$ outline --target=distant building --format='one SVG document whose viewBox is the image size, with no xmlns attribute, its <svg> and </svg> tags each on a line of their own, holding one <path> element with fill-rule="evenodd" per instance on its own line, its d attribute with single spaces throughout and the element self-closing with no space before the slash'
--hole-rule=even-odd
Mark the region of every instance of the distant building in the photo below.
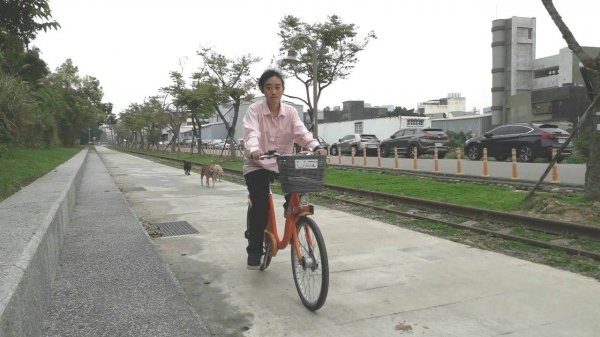
<svg viewBox="0 0 600 337">
<path fill-rule="evenodd" d="M 491 109 L 493 126 L 509 122 L 539 122 L 546 121 L 575 123 L 588 105 L 587 90 L 585 86 L 579 69 L 581 61 L 567 48 L 560 49 L 559 54 L 535 59 L 536 37 L 536 18 L 513 17 L 509 19 L 493 20 L 492 25 L 492 89 L 492 105 Z M 600 52 L 600 48 L 594 47 L 583 47 L 593 58 Z"/>
<path fill-rule="evenodd" d="M 326 123 L 357 120 L 375 118 L 387 115 L 388 107 L 369 107 L 369 104 L 365 105 L 364 101 L 344 101 L 342 110 L 332 110 L 319 112 L 321 113 L 318 114 L 324 118 L 319 120 L 320 123 Z"/>
<path fill-rule="evenodd" d="M 418 103 L 417 109 L 416 113 L 428 116 L 435 115 L 437 116 L 442 114 L 451 112 L 460 111 L 464 112 L 466 109 L 466 101 L 464 97 L 461 97 L 461 93 L 449 93 L 446 98 L 440 98 Z"/>
</svg>

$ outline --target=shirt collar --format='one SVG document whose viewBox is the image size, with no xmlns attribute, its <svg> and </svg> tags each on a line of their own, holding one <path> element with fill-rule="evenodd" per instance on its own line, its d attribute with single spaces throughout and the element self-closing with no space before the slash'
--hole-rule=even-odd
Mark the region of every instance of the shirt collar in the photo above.
<svg viewBox="0 0 600 337">
<path fill-rule="evenodd" d="M 271 116 L 271 113 L 266 101 L 265 99 L 262 104 L 264 105 L 263 111 L 263 115 L 266 115 Z M 287 115 L 286 110 L 284 107 L 284 105 L 282 101 L 280 104 L 280 110 L 278 118 L 279 117 L 284 117 Z"/>
</svg>

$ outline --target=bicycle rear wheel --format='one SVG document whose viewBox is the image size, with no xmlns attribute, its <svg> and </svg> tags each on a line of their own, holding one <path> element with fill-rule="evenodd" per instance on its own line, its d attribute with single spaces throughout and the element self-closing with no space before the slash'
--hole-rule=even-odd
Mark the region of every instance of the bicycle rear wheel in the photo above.
<svg viewBox="0 0 600 337">
<path fill-rule="evenodd" d="M 314 311 L 322 307 L 327 297 L 329 281 L 329 274 L 327 253 L 323 237 L 316 223 L 311 218 L 303 218 L 298 221 L 297 226 L 299 244 L 302 255 L 302 259 L 298 258 L 295 248 L 291 246 L 291 253 L 292 271 L 297 291 L 303 303 L 309 310 Z"/>
</svg>

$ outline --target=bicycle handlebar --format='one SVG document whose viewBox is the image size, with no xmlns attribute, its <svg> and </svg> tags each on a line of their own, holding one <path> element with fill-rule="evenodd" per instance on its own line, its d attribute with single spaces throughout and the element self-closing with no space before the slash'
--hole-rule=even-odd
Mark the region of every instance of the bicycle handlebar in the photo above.
<svg viewBox="0 0 600 337">
<path fill-rule="evenodd" d="M 260 160 L 275 158 L 281 156 L 276 150 L 268 150 L 267 153 L 260 156 L 259 159 Z"/>
<path fill-rule="evenodd" d="M 275 150 L 270 150 L 265 154 L 261 155 L 259 158 L 259 160 L 269 159 L 279 157 L 285 155 L 279 153 Z M 313 151 L 303 151 L 298 153 L 298 154 L 305 155 L 315 155 L 315 152 Z"/>
</svg>

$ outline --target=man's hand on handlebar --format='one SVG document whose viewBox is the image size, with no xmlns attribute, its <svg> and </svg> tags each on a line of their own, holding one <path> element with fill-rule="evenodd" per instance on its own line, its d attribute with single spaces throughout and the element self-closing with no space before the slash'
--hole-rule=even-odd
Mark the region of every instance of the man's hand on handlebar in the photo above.
<svg viewBox="0 0 600 337">
<path fill-rule="evenodd" d="M 324 148 L 320 148 L 315 151 L 315 154 L 324 156 L 328 155 L 328 151 Z"/>
<path fill-rule="evenodd" d="M 326 156 L 328 153 L 327 149 L 324 147 L 320 145 L 318 145 L 313 149 L 313 153 L 317 155 L 319 155 Z"/>
<path fill-rule="evenodd" d="M 260 158 L 263 154 L 263 152 L 259 149 L 256 150 L 250 153 L 250 159 L 256 160 Z"/>
</svg>

